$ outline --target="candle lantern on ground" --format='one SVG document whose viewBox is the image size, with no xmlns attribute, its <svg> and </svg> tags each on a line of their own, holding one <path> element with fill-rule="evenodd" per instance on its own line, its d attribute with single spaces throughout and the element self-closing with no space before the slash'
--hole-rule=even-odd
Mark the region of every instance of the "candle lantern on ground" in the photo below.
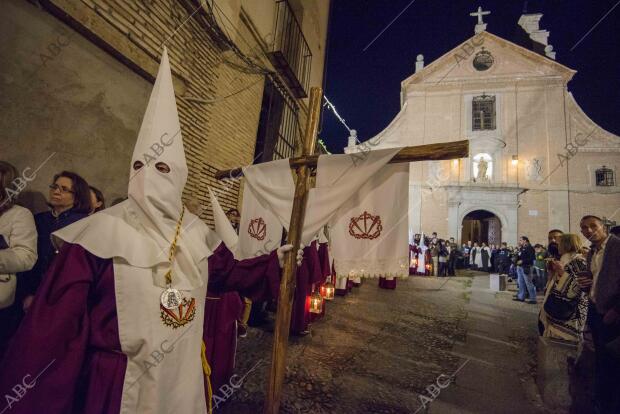
<svg viewBox="0 0 620 414">
<path fill-rule="evenodd" d="M 321 295 L 318 291 L 314 291 L 316 292 L 313 292 L 310 298 L 310 307 L 309 311 L 312 313 L 319 314 L 322 312 L 323 299 Z"/>
<path fill-rule="evenodd" d="M 328 301 L 334 299 L 335 291 L 335 287 L 331 282 L 329 279 L 328 281 L 321 286 L 320 293 L 323 299 Z"/>
</svg>

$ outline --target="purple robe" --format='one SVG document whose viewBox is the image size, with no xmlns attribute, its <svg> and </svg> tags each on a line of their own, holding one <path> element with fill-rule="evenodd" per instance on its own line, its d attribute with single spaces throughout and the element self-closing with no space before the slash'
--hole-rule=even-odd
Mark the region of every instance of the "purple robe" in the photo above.
<svg viewBox="0 0 620 414">
<path fill-rule="evenodd" d="M 241 315 L 243 308 L 243 303 L 238 292 L 254 301 L 263 301 L 278 297 L 280 268 L 275 253 L 239 262 L 234 259 L 232 254 L 222 242 L 216 249 L 213 255 L 209 257 L 209 279 L 203 334 L 206 350 L 206 356 L 211 368 L 211 384 L 214 395 L 223 384 L 228 382 L 234 372 L 237 337 L 237 321 Z M 265 273 L 260 273 L 263 268 Z"/>
<path fill-rule="evenodd" d="M 396 288 L 396 278 L 395 278 L 391 280 L 387 280 L 385 277 L 381 276 L 379 279 L 379 281 L 378 285 L 380 288 L 392 290 Z"/>
<path fill-rule="evenodd" d="M 331 275 L 330 258 L 329 260 L 328 243 L 319 243 L 318 254 L 319 263 L 320 269 L 320 279 L 317 286 L 320 290 L 321 285 L 323 285 Z M 325 315 L 326 309 L 326 300 L 324 300 L 322 304 L 321 314 L 313 313 L 310 314 L 310 322 L 313 322 L 317 319 L 321 318 Z"/>
<path fill-rule="evenodd" d="M 119 336 L 115 297 L 113 261 L 96 257 L 78 245 L 65 243 L 49 268 L 30 309 L 12 340 L 0 365 L 0 390 L 12 396 L 11 407 L 7 412 L 24 414 L 39 413 L 54 414 L 77 413 L 119 413 L 127 358 L 122 352 Z M 235 286 L 250 295 L 270 291 L 279 284 L 279 269 L 276 252 L 238 263 L 224 250 L 216 249 L 216 253 L 209 258 L 210 271 L 214 284 L 228 290 Z M 33 379 L 39 375 L 35 385 Z"/>
<path fill-rule="evenodd" d="M 320 263 L 321 271 L 323 278 L 322 283 L 324 283 L 327 278 L 331 275 L 331 269 L 328 245 L 327 243 L 320 243 L 319 245 L 318 254 Z"/>
<path fill-rule="evenodd" d="M 320 261 L 316 245 L 314 240 L 310 245 L 304 248 L 304 256 L 301 264 L 297 270 L 297 280 L 292 307 L 291 324 L 290 329 L 292 334 L 299 334 L 304 331 L 307 331 L 310 322 L 309 301 L 310 294 L 312 293 L 312 285 L 318 282 L 322 279 Z"/>
<path fill-rule="evenodd" d="M 237 321 L 243 311 L 243 304 L 238 292 L 226 292 L 215 294 L 208 292 L 206 301 L 203 337 L 206 349 L 206 356 L 211 368 L 211 384 L 214 394 L 223 384 L 228 382 L 234 372 L 235 358 L 237 342 Z"/>
</svg>

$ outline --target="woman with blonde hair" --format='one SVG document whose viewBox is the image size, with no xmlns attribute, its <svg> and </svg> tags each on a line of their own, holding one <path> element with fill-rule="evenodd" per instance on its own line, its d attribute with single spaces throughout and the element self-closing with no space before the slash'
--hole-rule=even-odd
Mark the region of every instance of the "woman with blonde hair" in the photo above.
<svg viewBox="0 0 620 414">
<path fill-rule="evenodd" d="M 581 291 L 577 282 L 577 274 L 587 269 L 586 259 L 580 252 L 582 244 L 578 234 L 564 234 L 560 236 L 559 243 L 560 260 L 549 259 L 551 272 L 546 289 L 543 307 L 540 312 L 539 319 L 542 325 L 542 336 L 578 342 L 584 327 L 587 314 L 587 297 Z"/>
</svg>

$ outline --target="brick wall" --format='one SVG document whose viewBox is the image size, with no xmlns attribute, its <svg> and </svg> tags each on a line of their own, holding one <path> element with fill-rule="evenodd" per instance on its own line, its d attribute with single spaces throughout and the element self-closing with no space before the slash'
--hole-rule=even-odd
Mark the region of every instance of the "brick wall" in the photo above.
<svg viewBox="0 0 620 414">
<path fill-rule="evenodd" d="M 184 193 L 184 199 L 195 198 L 205 208 L 200 216 L 211 224 L 212 216 L 208 200 L 207 185 L 214 189 L 224 210 L 239 206 L 239 180 L 227 183 L 218 182 L 214 178 L 214 171 L 252 163 L 265 76 L 238 69 L 244 65 L 231 51 L 223 50 L 210 28 L 201 9 L 189 17 L 196 9 L 194 4 L 187 0 L 50 0 L 43 3 L 46 8 L 90 39 L 114 55 L 151 82 L 156 74 L 162 43 L 166 42 L 170 58 L 189 171 L 188 181 Z M 244 23 L 240 23 L 233 37 L 243 53 L 254 54 L 260 50 Z"/>
</svg>

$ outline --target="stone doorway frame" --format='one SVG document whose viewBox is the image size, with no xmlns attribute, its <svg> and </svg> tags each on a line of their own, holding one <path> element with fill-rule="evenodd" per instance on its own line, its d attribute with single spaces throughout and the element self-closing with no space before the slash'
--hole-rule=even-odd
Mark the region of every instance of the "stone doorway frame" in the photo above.
<svg viewBox="0 0 620 414">
<path fill-rule="evenodd" d="M 463 243 L 462 239 L 463 225 L 465 218 L 471 213 L 475 211 L 484 211 L 489 213 L 495 216 L 499 220 L 500 224 L 500 242 L 504 242 L 504 234 L 506 227 L 506 222 L 505 217 L 503 217 L 491 208 L 478 206 L 473 206 L 468 209 L 461 215 L 458 226 L 459 226 L 458 236 L 459 243 Z"/>
<path fill-rule="evenodd" d="M 461 240 L 463 217 L 475 210 L 486 210 L 498 217 L 501 224 L 501 233 L 502 241 L 514 246 L 517 241 L 518 217 L 518 195 L 522 190 L 515 187 L 501 187 L 490 185 L 465 185 L 457 186 L 446 186 L 448 201 L 448 232 L 450 237 L 454 236 L 456 240 Z"/>
</svg>

